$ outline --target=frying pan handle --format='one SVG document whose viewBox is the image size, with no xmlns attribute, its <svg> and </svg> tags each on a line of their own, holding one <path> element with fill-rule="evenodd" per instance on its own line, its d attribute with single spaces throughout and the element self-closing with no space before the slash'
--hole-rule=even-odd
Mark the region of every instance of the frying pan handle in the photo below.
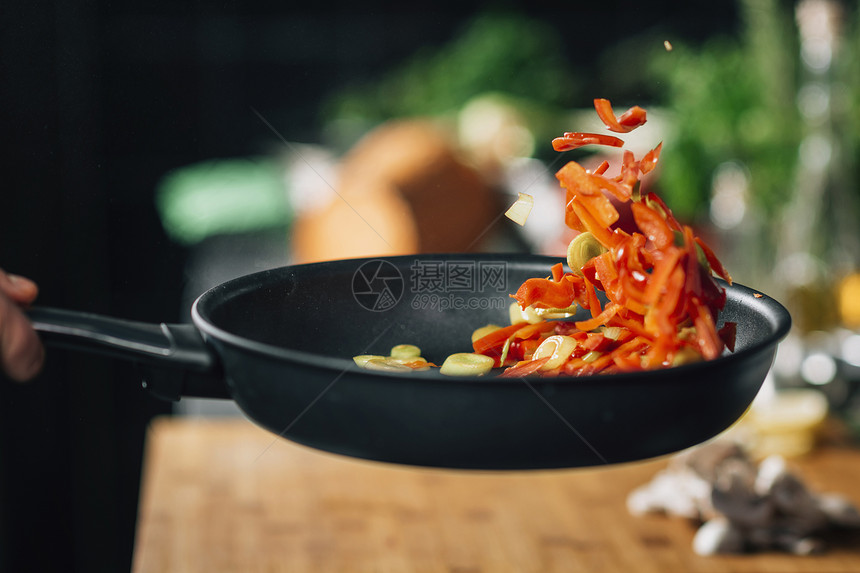
<svg viewBox="0 0 860 573">
<path fill-rule="evenodd" d="M 184 396 L 219 398 L 230 398 L 218 358 L 205 342 L 195 326 L 188 324 L 154 324 L 113 318 L 95 314 L 45 307 L 34 307 L 27 311 L 34 328 L 47 345 L 82 351 L 132 361 L 141 367 L 145 376 L 143 385 L 158 397 L 175 401 Z"/>
</svg>

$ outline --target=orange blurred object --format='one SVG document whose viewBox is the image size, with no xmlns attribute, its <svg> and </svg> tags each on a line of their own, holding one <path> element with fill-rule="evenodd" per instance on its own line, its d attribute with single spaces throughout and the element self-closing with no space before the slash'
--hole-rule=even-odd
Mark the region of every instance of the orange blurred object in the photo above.
<svg viewBox="0 0 860 573">
<path fill-rule="evenodd" d="M 401 120 L 384 124 L 367 135 L 343 158 L 335 194 L 325 207 L 301 215 L 294 224 L 292 242 L 293 256 L 296 263 L 358 257 L 440 252 L 462 252 L 479 250 L 482 240 L 490 237 L 489 228 L 503 209 L 491 187 L 477 170 L 463 161 L 452 138 L 439 126 L 428 120 Z"/>
</svg>

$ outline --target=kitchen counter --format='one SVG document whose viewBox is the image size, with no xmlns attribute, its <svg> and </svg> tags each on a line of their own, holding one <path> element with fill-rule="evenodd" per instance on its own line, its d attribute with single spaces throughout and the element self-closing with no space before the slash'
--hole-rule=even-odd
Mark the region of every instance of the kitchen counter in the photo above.
<svg viewBox="0 0 860 573">
<path fill-rule="evenodd" d="M 666 464 L 665 460 L 577 470 L 496 473 L 417 469 L 356 460 L 315 451 L 281 439 L 243 419 L 164 418 L 155 421 L 149 430 L 133 569 L 137 573 L 204 572 L 437 572 L 441 573 L 566 572 L 799 572 L 860 572 L 860 532 L 838 532 L 826 538 L 830 547 L 824 555 L 804 557 L 775 553 L 740 556 L 700 557 L 690 549 L 695 527 L 685 520 L 657 515 L 633 517 L 624 506 L 628 492 L 647 482 Z M 801 459 L 790 461 L 814 491 L 841 493 L 860 505 L 860 450 L 828 445 Z"/>
</svg>

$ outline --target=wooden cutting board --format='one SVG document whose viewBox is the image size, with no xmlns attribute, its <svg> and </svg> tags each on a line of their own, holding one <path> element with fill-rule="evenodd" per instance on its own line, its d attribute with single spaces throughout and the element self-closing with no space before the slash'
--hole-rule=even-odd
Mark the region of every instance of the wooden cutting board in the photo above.
<svg viewBox="0 0 860 573">
<path fill-rule="evenodd" d="M 632 517 L 624 507 L 630 490 L 649 481 L 666 460 L 580 470 L 498 473 L 416 469 L 366 462 L 322 453 L 287 442 L 241 419 L 218 420 L 158 419 L 149 431 L 133 570 L 137 573 L 195 572 L 426 572 L 430 573 L 581 572 L 860 572 L 860 533 L 844 533 L 830 539 L 830 550 L 822 556 L 800 557 L 774 553 L 745 556 L 699 557 L 690 549 L 695 528 L 685 520 L 660 516 Z M 840 492 L 860 505 L 860 450 L 828 447 L 793 463 L 813 490 Z"/>
</svg>

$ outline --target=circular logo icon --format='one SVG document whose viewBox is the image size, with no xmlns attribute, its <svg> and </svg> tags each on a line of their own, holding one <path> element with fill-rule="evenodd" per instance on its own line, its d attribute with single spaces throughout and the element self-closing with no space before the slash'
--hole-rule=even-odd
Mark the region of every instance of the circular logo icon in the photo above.
<svg viewBox="0 0 860 573">
<path fill-rule="evenodd" d="M 404 293 L 404 280 L 399 270 L 390 262 L 383 260 L 372 260 L 362 264 L 353 275 L 352 290 L 355 299 L 365 309 L 376 312 L 388 311 L 398 303 Z"/>
</svg>

